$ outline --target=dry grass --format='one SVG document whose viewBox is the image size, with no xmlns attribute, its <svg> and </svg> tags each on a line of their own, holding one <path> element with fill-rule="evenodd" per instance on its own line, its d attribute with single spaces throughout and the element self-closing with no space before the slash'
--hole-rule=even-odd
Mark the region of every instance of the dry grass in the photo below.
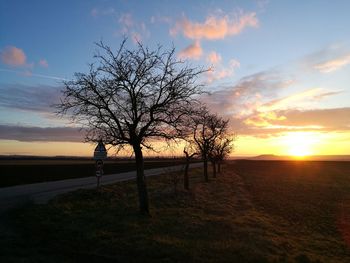
<svg viewBox="0 0 350 263">
<path fill-rule="evenodd" d="M 349 222 L 350 216 L 350 162 L 330 162 L 276 161 L 272 162 L 262 161 L 240 161 L 231 166 L 241 177 L 249 196 L 258 212 L 269 217 L 273 223 L 273 229 L 276 234 L 273 239 L 284 245 L 289 254 L 303 253 L 312 258 L 317 258 L 326 262 L 350 262 L 350 244 L 349 240 L 350 228 Z"/>
<path fill-rule="evenodd" d="M 124 182 L 103 188 L 100 192 L 89 190 L 82 190 L 59 197 L 47 205 L 26 207 L 16 211 L 7 217 L 7 228 L 0 241 L 0 262 L 7 262 L 147 262 L 335 262 L 350 262 L 350 251 L 342 237 L 339 225 L 346 229 L 346 223 L 334 220 L 333 207 L 338 207 L 338 198 L 344 198 L 350 184 L 346 174 L 339 173 L 337 179 L 330 180 L 321 176 L 315 176 L 313 180 L 305 178 L 283 177 L 283 170 L 274 173 L 270 171 L 271 176 L 264 175 L 262 166 L 257 170 L 249 169 L 254 165 L 243 163 L 230 163 L 224 167 L 224 173 L 206 183 L 202 182 L 201 169 L 191 170 L 191 191 L 187 192 L 180 189 L 175 193 L 171 175 L 148 178 L 152 217 L 140 216 L 137 212 L 137 202 L 135 182 Z M 336 185 L 344 188 L 341 196 Z M 314 194 L 315 188 L 324 194 Z M 325 188 L 319 187 L 327 182 Z"/>
</svg>

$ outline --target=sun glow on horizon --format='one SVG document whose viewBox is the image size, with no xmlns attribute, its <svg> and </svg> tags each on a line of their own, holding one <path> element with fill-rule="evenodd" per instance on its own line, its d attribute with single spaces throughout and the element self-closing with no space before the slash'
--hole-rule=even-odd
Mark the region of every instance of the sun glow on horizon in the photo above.
<svg viewBox="0 0 350 263">
<path fill-rule="evenodd" d="M 283 146 L 284 144 L 286 151 L 287 155 L 293 156 L 299 158 L 303 158 L 310 155 L 315 154 L 314 150 L 315 146 L 318 142 L 318 138 L 313 133 L 309 132 L 290 132 L 281 138 Z"/>
</svg>

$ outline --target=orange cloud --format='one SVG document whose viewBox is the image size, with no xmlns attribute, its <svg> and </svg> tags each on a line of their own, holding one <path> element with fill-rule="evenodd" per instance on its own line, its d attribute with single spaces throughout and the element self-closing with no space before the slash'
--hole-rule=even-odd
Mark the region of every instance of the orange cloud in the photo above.
<svg viewBox="0 0 350 263">
<path fill-rule="evenodd" d="M 312 131 L 316 130 L 321 131 L 350 131 L 350 125 L 349 118 L 350 108 L 335 108 L 331 109 L 324 109 L 302 110 L 295 110 L 297 109 L 263 113 L 259 113 L 250 116 L 242 122 L 247 126 L 242 130 L 253 130 L 257 133 L 269 132 L 270 133 L 291 130 L 305 130 Z"/>
<path fill-rule="evenodd" d="M 241 119 L 242 123 L 246 126 L 243 130 L 246 129 L 261 134 L 265 132 L 271 134 L 291 130 L 305 130 L 312 131 L 316 130 L 323 131 L 340 131 L 349 130 L 350 124 L 348 117 L 349 108 L 329 109 L 308 109 L 301 110 L 295 107 L 295 105 L 301 106 L 310 105 L 311 102 L 314 102 L 329 96 L 338 94 L 340 92 L 328 92 L 322 89 L 312 89 L 280 99 L 274 100 L 259 106 L 248 116 Z"/>
<path fill-rule="evenodd" d="M 219 68 L 221 69 L 212 69 L 207 72 L 207 81 L 210 83 L 214 81 L 215 80 L 219 80 L 233 75 L 234 71 L 231 69 Z"/>
<path fill-rule="evenodd" d="M 220 17 L 216 17 L 212 15 L 206 18 L 205 22 L 201 23 L 191 21 L 185 17 L 180 21 L 177 22 L 175 26 L 170 30 L 170 34 L 173 36 L 177 35 L 180 31 L 185 37 L 192 39 L 208 39 L 212 40 L 217 39 L 222 39 L 228 36 L 237 35 L 247 27 L 258 27 L 259 23 L 255 12 L 247 13 L 240 12 L 232 18 L 227 15 Z"/>
<path fill-rule="evenodd" d="M 212 69 L 207 72 L 207 81 L 210 83 L 214 81 L 215 80 L 219 80 L 233 75 L 235 71 L 235 69 L 240 67 L 240 63 L 238 60 L 232 59 L 230 60 L 229 65 L 227 68 L 219 62 L 221 62 L 221 56 L 215 52 L 211 52 L 208 57 L 207 60 L 211 62 L 211 63 L 216 65 Z"/>
<path fill-rule="evenodd" d="M 23 50 L 13 46 L 7 46 L 9 47 L 5 47 L 4 49 L 0 54 L 1 60 L 4 64 L 12 66 L 22 66 L 26 64 L 26 56 Z"/>
<path fill-rule="evenodd" d="M 243 122 L 246 126 L 273 129 L 321 129 L 325 127 L 325 123 L 320 124 L 320 118 L 315 121 L 308 117 L 310 116 L 316 116 L 311 112 L 322 112 L 309 110 L 302 111 L 294 109 L 296 104 L 300 107 L 306 106 L 310 106 L 312 102 L 316 102 L 326 97 L 338 94 L 339 92 L 330 92 L 319 88 L 315 88 L 279 99 L 273 100 L 267 103 L 257 106 L 252 114 L 246 118 Z"/>
<path fill-rule="evenodd" d="M 240 62 L 239 61 L 235 59 L 231 59 L 230 62 L 230 67 L 233 68 L 239 68 L 240 66 Z"/>
<path fill-rule="evenodd" d="M 269 126 L 272 121 L 283 121 L 287 118 L 284 116 L 279 116 L 274 112 L 267 112 L 265 113 L 259 113 L 250 117 L 243 121 L 246 125 L 250 125 L 258 127 L 262 127 Z"/>
<path fill-rule="evenodd" d="M 209 53 L 207 57 L 207 61 L 213 64 L 217 64 L 221 62 L 222 58 L 221 55 L 214 51 L 213 51 Z"/>
<path fill-rule="evenodd" d="M 200 45 L 200 43 L 199 41 L 195 41 L 195 42 L 187 47 L 181 51 L 180 52 L 178 56 L 183 59 L 187 58 L 192 59 L 199 59 L 202 55 L 203 51 Z"/>
<path fill-rule="evenodd" d="M 307 90 L 284 97 L 276 99 L 278 92 L 296 83 L 294 79 L 286 78 L 274 71 L 268 71 L 255 74 L 242 78 L 236 85 L 222 88 L 202 97 L 201 100 L 208 105 L 211 110 L 230 119 L 231 128 L 239 134 L 257 137 L 263 137 L 276 136 L 282 132 L 291 131 L 316 131 L 320 132 L 337 131 L 350 131 L 350 122 L 349 117 L 350 108 L 332 109 L 319 109 L 319 101 L 328 97 L 338 94 L 343 91 L 332 91 L 321 88 L 315 88 Z"/>
<path fill-rule="evenodd" d="M 285 119 L 279 124 L 283 124 L 287 126 L 310 126 L 322 128 L 328 130 L 349 130 L 350 121 L 349 118 L 350 108 L 333 108 L 329 109 L 324 109 L 302 110 L 295 110 L 279 111 L 277 114 L 285 116 Z M 274 123 L 278 125 L 278 122 Z"/>
<path fill-rule="evenodd" d="M 339 57 L 335 59 L 320 63 L 314 66 L 314 68 L 322 73 L 329 73 L 337 70 L 349 64 L 350 64 L 350 55 L 346 55 L 346 56 Z"/>
<path fill-rule="evenodd" d="M 46 59 L 42 59 L 40 60 L 39 61 L 39 65 L 46 68 L 48 67 L 48 63 Z"/>
</svg>

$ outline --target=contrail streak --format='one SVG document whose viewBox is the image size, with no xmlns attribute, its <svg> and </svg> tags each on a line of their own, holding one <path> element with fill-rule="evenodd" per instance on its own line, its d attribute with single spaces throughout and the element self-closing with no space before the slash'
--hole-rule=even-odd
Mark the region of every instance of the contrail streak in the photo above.
<svg viewBox="0 0 350 263">
<path fill-rule="evenodd" d="M 40 74 L 30 73 L 31 74 L 27 76 L 30 76 L 42 78 L 46 78 L 48 79 L 59 80 L 65 81 L 69 80 L 64 78 L 53 76 Z M 21 75 L 25 74 L 25 72 L 16 70 L 4 69 L 0 68 L 0 71 L 14 73 L 19 74 L 23 74 Z"/>
</svg>

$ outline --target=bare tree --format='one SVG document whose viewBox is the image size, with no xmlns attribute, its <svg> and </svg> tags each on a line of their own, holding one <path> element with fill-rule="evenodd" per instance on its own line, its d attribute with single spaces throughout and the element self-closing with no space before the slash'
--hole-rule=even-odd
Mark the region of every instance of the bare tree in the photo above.
<svg viewBox="0 0 350 263">
<path fill-rule="evenodd" d="M 98 61 L 96 65 L 92 64 L 88 73 L 76 73 L 73 80 L 64 82 L 63 98 L 58 106 L 59 113 L 70 114 L 73 120 L 82 124 L 87 129 L 86 141 L 97 141 L 101 138 L 107 144 L 114 146 L 119 150 L 126 146 L 131 146 L 135 155 L 137 174 L 137 182 L 140 213 L 149 214 L 148 196 L 144 172 L 143 147 L 153 149 L 149 139 L 157 139 L 162 138 L 168 140 L 176 138 L 180 133 L 184 118 L 196 100 L 195 96 L 200 93 L 202 86 L 197 84 L 196 79 L 204 70 L 192 68 L 182 61 L 176 59 L 174 48 L 163 52 L 161 47 L 152 52 L 141 44 L 134 50 L 128 50 L 124 40 L 116 52 L 102 42 L 96 44 L 100 51 L 94 56 Z"/>
<path fill-rule="evenodd" d="M 200 107 L 202 108 L 193 116 L 193 140 L 197 148 L 201 155 L 203 162 L 204 175 L 205 181 L 208 181 L 208 162 L 210 155 L 214 148 L 215 142 L 219 137 L 225 133 L 228 127 L 228 120 L 225 120 L 215 114 L 210 113 L 208 109 L 204 107 Z"/>
<path fill-rule="evenodd" d="M 185 160 L 184 177 L 184 189 L 189 190 L 189 177 L 188 172 L 190 163 L 193 157 L 198 154 L 198 153 L 194 151 L 194 149 L 193 145 L 190 144 L 186 146 L 183 151 L 185 155 Z"/>
<path fill-rule="evenodd" d="M 213 151 L 215 147 L 215 144 L 213 148 L 213 150 L 209 153 L 208 157 L 210 158 L 208 158 L 212 166 L 212 170 L 213 170 L 212 174 L 214 178 L 216 178 L 217 168 L 216 169 L 217 162 L 214 154 Z"/>
<path fill-rule="evenodd" d="M 234 142 L 236 138 L 237 137 L 233 134 L 223 134 L 225 135 L 219 137 L 216 141 L 212 151 L 211 153 L 211 157 L 210 158 L 213 163 L 217 165 L 217 172 L 221 174 L 221 165 L 224 160 L 234 149 L 233 141 Z M 212 168 L 215 169 L 215 176 L 216 174 L 216 168 Z"/>
</svg>

